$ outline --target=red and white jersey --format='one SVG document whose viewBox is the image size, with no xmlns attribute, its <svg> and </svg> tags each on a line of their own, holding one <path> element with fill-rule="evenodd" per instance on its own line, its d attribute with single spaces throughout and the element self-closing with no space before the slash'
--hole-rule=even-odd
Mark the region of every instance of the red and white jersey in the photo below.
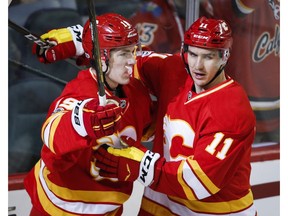
<svg viewBox="0 0 288 216">
<path fill-rule="evenodd" d="M 147 46 L 152 50 L 157 52 L 166 53 L 174 53 L 180 50 L 182 40 L 183 40 L 184 31 L 184 27 L 185 21 L 178 16 L 175 12 L 173 5 L 169 4 L 167 0 L 151 0 L 153 1 L 148 1 L 133 15 L 129 19 L 131 22 L 137 29 L 139 33 L 141 44 Z"/>
<path fill-rule="evenodd" d="M 81 137 L 74 129 L 71 122 L 71 116 L 72 110 L 77 101 L 92 98 L 98 98 L 98 89 L 96 76 L 91 70 L 87 69 L 79 72 L 77 78 L 69 82 L 62 93 L 52 104 L 49 110 L 47 118 L 42 127 L 42 139 L 44 143 L 41 154 L 41 159 L 30 172 L 25 180 L 25 187 L 31 198 L 34 207 L 44 214 L 53 215 L 98 215 L 104 215 L 110 212 L 114 215 L 120 215 L 121 211 L 120 207 L 129 197 L 132 190 L 133 184 L 124 182 L 113 182 L 104 179 L 99 180 L 98 172 L 95 167 L 94 154 L 99 144 L 106 143 L 117 146 L 119 145 L 118 134 L 115 134 L 95 140 L 88 137 L 86 138 Z M 119 135 L 124 134 L 141 141 L 142 132 L 151 122 L 151 99 L 148 91 L 139 80 L 132 78 L 130 83 L 122 87 L 124 94 L 120 104 L 124 107 L 124 113 L 119 125 Z M 110 91 L 106 89 L 106 94 L 107 98 L 115 98 Z"/>
<path fill-rule="evenodd" d="M 256 0 L 252 1 L 248 0 L 220 0 L 216 1 L 210 1 L 213 8 L 214 13 L 213 17 L 225 19 L 231 25 L 233 32 L 233 39 L 232 53 L 226 68 L 229 75 L 241 84 L 247 92 L 253 109 L 256 115 L 257 121 L 257 131 L 261 132 L 272 131 L 279 128 L 280 86 L 280 0 Z"/>
<path fill-rule="evenodd" d="M 255 133 L 255 117 L 246 94 L 242 87 L 228 76 L 226 81 L 208 90 L 198 94 L 193 91 L 193 80 L 188 77 L 185 87 L 175 99 L 169 105 L 164 120 L 164 156 L 168 162 L 160 170 L 156 170 L 156 176 L 160 175 L 159 180 L 152 184 L 149 188 L 145 189 L 145 198 L 142 203 L 142 208 L 152 215 L 190 215 L 197 216 L 220 215 L 255 216 L 255 210 L 253 206 L 253 197 L 250 186 L 250 155 Z"/>
</svg>

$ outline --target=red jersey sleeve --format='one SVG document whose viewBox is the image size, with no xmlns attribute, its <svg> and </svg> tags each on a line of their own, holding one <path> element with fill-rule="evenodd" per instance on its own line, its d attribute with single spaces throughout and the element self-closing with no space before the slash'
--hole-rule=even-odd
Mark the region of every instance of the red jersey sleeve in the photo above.
<svg viewBox="0 0 288 216">
<path fill-rule="evenodd" d="M 162 154 L 163 133 L 163 118 L 165 114 L 168 105 L 179 92 L 183 86 L 188 75 L 187 71 L 185 70 L 185 66 L 180 56 L 181 55 L 161 54 L 147 51 L 137 58 L 137 67 L 135 73 L 149 90 L 151 94 L 155 97 L 156 103 L 154 112 L 155 116 L 154 122 L 155 124 L 155 134 L 154 143 L 161 143 L 161 145 L 155 144 L 153 146 L 153 151 L 157 152 Z"/>
</svg>

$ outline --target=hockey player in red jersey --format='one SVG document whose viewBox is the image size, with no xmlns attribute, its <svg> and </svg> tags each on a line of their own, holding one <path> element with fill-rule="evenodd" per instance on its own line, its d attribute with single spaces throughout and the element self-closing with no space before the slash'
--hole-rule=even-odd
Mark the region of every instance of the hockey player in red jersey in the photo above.
<svg viewBox="0 0 288 216">
<path fill-rule="evenodd" d="M 153 0 L 144 2 L 142 6 L 136 13 L 132 15 L 129 19 L 135 25 L 138 30 L 140 39 L 142 44 L 148 47 L 152 50 L 157 52 L 166 53 L 172 53 L 179 52 L 181 45 L 181 41 L 183 40 L 185 20 L 183 19 L 185 14 L 182 14 L 180 8 L 185 9 L 185 0 Z M 184 4 L 180 7 L 176 7 L 182 4 Z"/>
<path fill-rule="evenodd" d="M 133 181 L 137 179 L 146 187 L 140 215 L 184 215 L 203 216 L 218 215 L 256 216 L 256 211 L 253 204 L 253 196 L 250 186 L 250 160 L 251 148 L 255 134 L 255 117 L 244 89 L 234 80 L 225 73 L 224 69 L 229 58 L 232 45 L 232 33 L 228 24 L 222 20 L 209 19 L 202 17 L 195 22 L 186 32 L 181 53 L 189 75 L 177 97 L 169 103 L 164 119 L 163 129 L 164 133 L 164 143 L 154 143 L 154 145 L 164 145 L 163 158 L 158 154 L 142 148 L 130 147 L 118 149 L 105 145 L 101 146 L 96 153 L 96 166 L 100 168 L 99 175 L 123 181 Z M 134 140 L 128 137 L 123 137 L 123 141 L 129 146 L 135 145 Z"/>
<path fill-rule="evenodd" d="M 138 34 L 135 28 L 122 16 L 113 13 L 97 16 L 97 25 L 101 55 L 102 68 L 105 75 L 105 90 L 108 103 L 104 106 L 99 105 L 97 78 L 95 70 L 90 68 L 80 71 L 77 77 L 68 83 L 62 93 L 51 105 L 48 112 L 47 118 L 42 127 L 42 134 L 43 146 L 40 160 L 29 173 L 25 180 L 25 187 L 31 199 L 33 206 L 30 216 L 43 215 L 98 215 L 122 215 L 122 204 L 129 198 L 133 186 L 132 182 L 112 182 L 99 177 L 98 170 L 95 166 L 95 153 L 100 144 L 107 143 L 116 147 L 122 147 L 117 137 L 122 134 L 137 140 L 141 139 L 143 130 L 150 124 L 151 118 L 150 114 L 151 104 L 149 93 L 140 81 L 131 77 L 132 70 L 135 63 L 135 47 L 138 43 Z M 90 22 L 86 21 L 83 32 L 83 51 L 87 57 L 86 61 L 92 58 L 92 50 L 93 44 L 91 38 Z M 55 58 L 55 54 L 41 50 L 39 46 L 35 45 L 34 50 L 38 55 L 40 61 L 47 62 L 49 58 Z M 69 38 L 70 43 L 72 39 L 69 30 L 60 33 L 63 44 Z M 47 35 L 55 34 L 54 30 Z M 73 31 L 79 31 L 77 26 Z M 76 51 L 75 46 L 71 50 Z M 76 36 L 73 41 L 77 41 Z"/>
</svg>

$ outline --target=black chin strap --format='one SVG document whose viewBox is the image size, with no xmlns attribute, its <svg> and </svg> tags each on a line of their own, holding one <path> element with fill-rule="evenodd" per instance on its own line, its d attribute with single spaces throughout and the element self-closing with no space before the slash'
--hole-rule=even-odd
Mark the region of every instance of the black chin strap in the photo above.
<svg viewBox="0 0 288 216">
<path fill-rule="evenodd" d="M 119 85 L 115 88 L 117 89 L 112 89 L 107 82 L 105 78 L 105 75 L 104 78 L 104 83 L 107 88 L 112 92 L 113 92 L 114 96 L 116 96 L 120 98 L 124 98 L 125 96 L 125 95 L 122 89 L 122 85 L 118 84 Z"/>
<path fill-rule="evenodd" d="M 106 70 L 104 72 L 103 70 L 104 78 L 104 83 L 107 88 L 111 91 L 115 91 L 115 89 L 111 88 L 107 82 L 106 79 L 106 74 L 108 70 L 109 66 L 109 62 L 107 59 L 105 62 L 106 66 Z"/>
<path fill-rule="evenodd" d="M 114 93 L 114 95 L 120 98 L 124 98 L 125 96 L 125 95 L 122 89 L 122 85 L 118 84 L 118 87 L 117 85 L 116 89 L 111 88 L 111 87 L 106 80 L 106 74 L 108 70 L 109 64 L 109 62 L 108 61 L 104 62 L 106 63 L 106 67 L 107 66 L 105 71 L 103 71 L 104 75 L 104 83 L 107 88 L 112 92 Z"/>
<path fill-rule="evenodd" d="M 107 82 L 106 80 L 106 76 L 104 76 L 104 83 L 107 88 L 111 91 L 115 91 L 115 89 L 111 88 Z"/>
<path fill-rule="evenodd" d="M 222 65 L 221 65 L 218 70 L 214 77 L 207 83 L 204 87 L 209 85 L 211 83 L 221 74 L 224 69 L 226 65 L 226 64 Z"/>
</svg>

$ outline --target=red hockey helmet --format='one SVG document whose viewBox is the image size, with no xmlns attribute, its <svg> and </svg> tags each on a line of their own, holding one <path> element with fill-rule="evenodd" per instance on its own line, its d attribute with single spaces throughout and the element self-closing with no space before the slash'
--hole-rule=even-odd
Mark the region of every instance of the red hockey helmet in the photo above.
<svg viewBox="0 0 288 216">
<path fill-rule="evenodd" d="M 192 24 L 189 29 L 185 32 L 184 39 L 184 45 L 193 46 L 204 48 L 227 49 L 231 50 L 233 41 L 232 36 L 232 32 L 230 27 L 226 21 L 222 20 L 212 19 L 208 19 L 205 17 L 201 17 Z"/>
<path fill-rule="evenodd" d="M 139 39 L 137 31 L 127 19 L 122 16 L 118 14 L 112 13 L 108 13 L 96 17 L 96 22 L 98 33 L 99 44 L 102 58 L 104 53 L 109 53 L 110 49 L 118 48 L 131 45 L 136 45 Z M 93 43 L 91 37 L 90 21 L 88 20 L 84 26 L 82 40 L 82 45 L 85 52 L 89 54 L 89 58 L 92 58 Z M 107 55 L 105 58 L 109 58 Z"/>
</svg>

